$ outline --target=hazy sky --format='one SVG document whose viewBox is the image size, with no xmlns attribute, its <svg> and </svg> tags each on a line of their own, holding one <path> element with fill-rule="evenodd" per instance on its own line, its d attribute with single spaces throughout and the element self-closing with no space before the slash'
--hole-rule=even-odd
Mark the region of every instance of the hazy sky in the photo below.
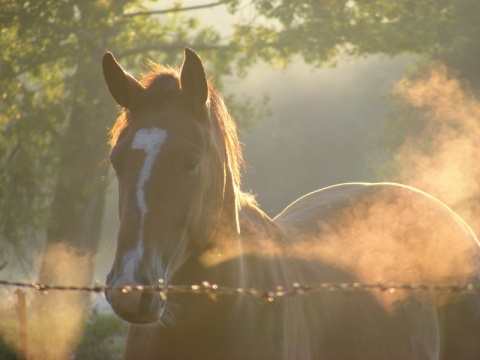
<svg viewBox="0 0 480 360">
<path fill-rule="evenodd" d="M 386 97 L 393 84 L 400 78 L 407 63 L 407 59 L 383 60 L 376 57 L 348 62 L 341 62 L 333 69 L 327 67 L 315 70 L 302 63 L 295 64 L 284 71 L 270 69 L 259 66 L 253 69 L 248 76 L 236 85 L 239 90 L 251 94 L 268 94 L 273 112 L 272 116 L 258 123 L 251 133 L 243 132 L 241 138 L 245 145 L 245 154 L 248 170 L 244 178 L 244 189 L 251 189 L 267 212 L 274 215 L 299 196 L 323 187 L 339 183 L 358 181 L 372 181 L 370 170 L 375 154 L 378 134 L 382 129 L 387 110 Z"/>
</svg>

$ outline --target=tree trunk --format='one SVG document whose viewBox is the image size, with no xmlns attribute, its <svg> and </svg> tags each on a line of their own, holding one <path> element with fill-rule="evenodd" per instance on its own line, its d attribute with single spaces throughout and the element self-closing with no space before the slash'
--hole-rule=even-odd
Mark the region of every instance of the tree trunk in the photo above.
<svg viewBox="0 0 480 360">
<path fill-rule="evenodd" d="M 61 140 L 58 178 L 51 209 L 50 225 L 48 229 L 46 243 L 39 274 L 39 282 L 49 284 L 83 286 L 90 285 L 93 275 L 95 264 L 94 257 L 99 243 L 106 191 L 108 184 L 106 180 L 109 167 L 106 161 L 108 155 L 107 136 L 107 129 L 112 122 L 113 103 L 108 100 L 100 65 L 101 51 L 92 51 L 91 57 L 78 64 L 72 107 L 64 135 Z M 51 292 L 46 296 L 39 295 L 36 299 L 33 316 L 38 324 L 49 324 L 48 330 L 43 332 L 33 332 L 37 337 L 32 339 L 31 353 L 35 358 L 50 359 L 62 359 L 70 358 L 81 339 L 89 296 L 85 293 L 75 292 Z"/>
</svg>

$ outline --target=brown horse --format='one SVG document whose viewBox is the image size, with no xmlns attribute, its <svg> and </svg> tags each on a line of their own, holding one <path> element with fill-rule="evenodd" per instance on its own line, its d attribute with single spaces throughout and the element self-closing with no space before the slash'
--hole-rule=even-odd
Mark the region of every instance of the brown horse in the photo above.
<svg viewBox="0 0 480 360">
<path fill-rule="evenodd" d="M 206 78 L 201 60 L 192 50 L 187 49 L 181 70 L 157 66 L 139 82 L 123 70 L 110 52 L 103 57 L 103 71 L 110 93 L 123 110 L 113 129 L 111 160 L 118 178 L 120 226 L 115 260 L 107 279 L 109 286 L 172 284 L 192 284 L 204 281 L 230 287 L 291 290 L 293 283 L 401 282 L 406 283 L 451 284 L 480 283 L 480 248 L 475 235 L 462 219 L 441 202 L 421 191 L 405 186 L 387 183 L 375 184 L 356 183 L 334 186 L 306 195 L 292 204 L 273 220 L 260 210 L 251 196 L 240 191 L 241 151 L 235 125 L 220 95 Z M 109 289 L 107 298 L 116 314 L 131 323 L 126 348 L 127 359 L 480 359 L 480 300 L 477 295 L 445 292 L 400 290 L 386 291 L 322 292 L 279 298 L 270 303 L 244 296 L 219 296 L 215 302 L 206 295 L 172 293 L 166 298 L 151 292 L 122 292 Z"/>
</svg>

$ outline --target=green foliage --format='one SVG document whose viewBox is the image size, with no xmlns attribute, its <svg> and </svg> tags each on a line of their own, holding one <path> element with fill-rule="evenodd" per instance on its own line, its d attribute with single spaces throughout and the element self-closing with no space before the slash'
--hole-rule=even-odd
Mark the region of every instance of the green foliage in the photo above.
<svg viewBox="0 0 480 360">
<path fill-rule="evenodd" d="M 407 1 L 373 0 L 350 1 L 328 0 L 316 1 L 276 0 L 261 0 L 254 3 L 261 20 L 253 25 L 237 25 L 235 42 L 246 49 L 242 61 L 248 65 L 258 57 L 273 63 L 290 59 L 296 54 L 301 55 L 306 62 L 317 65 L 334 62 L 339 55 L 362 56 L 373 54 L 383 54 L 391 56 L 406 52 L 418 54 L 436 55 L 454 51 L 467 43 L 472 43 L 478 34 L 478 0 L 466 0 L 458 2 L 440 2 L 435 0 Z"/>
<path fill-rule="evenodd" d="M 76 351 L 74 358 L 78 360 L 107 360 L 122 359 L 123 355 L 126 335 L 128 329 L 128 325 L 113 314 L 105 314 L 94 311 L 92 315 L 88 318 L 82 341 Z"/>
<path fill-rule="evenodd" d="M 0 359 L 5 360 L 20 360 L 21 358 L 4 340 L 0 335 Z"/>
<path fill-rule="evenodd" d="M 256 123 L 262 119 L 272 115 L 271 109 L 269 105 L 269 98 L 266 96 L 259 100 L 254 100 L 250 97 L 243 97 L 239 99 L 233 94 L 225 99 L 227 106 L 232 113 L 235 114 L 236 122 L 239 128 L 246 131 L 251 131 Z"/>
<path fill-rule="evenodd" d="M 0 215 L 0 233 L 9 240 L 13 241 L 33 235 L 33 229 L 45 221 L 49 185 L 56 174 L 51 160 L 55 149 L 55 139 L 65 119 L 66 106 L 60 95 L 67 91 L 63 77 L 59 72 L 63 67 L 62 62 L 54 59 L 61 57 L 61 51 L 51 45 L 65 41 L 66 36 L 62 35 L 45 25 L 50 15 L 48 11 L 39 12 L 37 16 L 33 16 L 29 2 L 2 3 L 0 47 L 3 51 L 0 66 L 0 87 L 2 92 L 0 103 Z M 31 6 L 48 6 L 50 2 L 40 1 Z M 52 56 L 47 58 L 49 51 Z"/>
<path fill-rule="evenodd" d="M 105 170 L 98 170 L 99 165 L 106 156 L 106 130 L 114 120 L 114 106 L 105 88 L 100 67 L 101 55 L 108 50 L 113 51 L 127 68 L 137 74 L 146 71 L 140 65 L 148 58 L 161 63 L 180 64 L 184 45 L 189 45 L 199 50 L 219 50 L 204 52 L 208 70 L 219 82 L 222 75 L 231 73 L 232 49 L 221 45 L 220 35 L 213 28 L 202 26 L 198 19 L 179 12 L 150 16 L 140 15 L 146 8 L 141 0 L 99 1 L 70 0 L 61 2 L 50 0 L 26 1 L 0 0 L 0 49 L 2 54 L 0 68 L 0 237 L 13 244 L 30 243 L 41 229 L 49 228 L 49 235 L 56 234 L 67 239 L 70 235 L 57 229 L 63 224 L 78 233 L 83 231 L 74 227 L 88 221 L 85 217 L 95 189 L 106 185 L 97 185 Z"/>
</svg>

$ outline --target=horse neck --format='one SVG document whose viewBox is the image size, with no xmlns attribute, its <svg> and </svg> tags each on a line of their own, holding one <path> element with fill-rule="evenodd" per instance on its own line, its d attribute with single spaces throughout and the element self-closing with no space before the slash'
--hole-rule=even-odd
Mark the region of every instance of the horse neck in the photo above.
<svg viewBox="0 0 480 360">
<path fill-rule="evenodd" d="M 191 258 L 180 270 L 174 282 L 184 284 L 206 281 L 233 288 L 275 289 L 278 285 L 290 284 L 299 278 L 299 273 L 294 261 L 287 256 L 292 248 L 290 239 L 274 222 L 247 197 L 238 200 L 238 218 L 239 226 L 233 222 L 231 216 L 222 220 L 210 245 Z"/>
<path fill-rule="evenodd" d="M 231 285 L 247 288 L 255 287 L 262 288 L 273 287 L 286 281 L 285 274 L 292 270 L 285 260 L 285 252 L 290 247 L 290 238 L 280 229 L 278 225 L 263 212 L 248 195 L 238 194 L 239 198 L 237 199 L 239 232 L 235 231 L 231 224 L 219 229 L 215 240 L 216 246 L 214 253 L 221 270 L 232 275 L 236 274 L 236 283 Z M 234 280 L 228 277 L 227 282 Z"/>
<path fill-rule="evenodd" d="M 247 196 L 243 195 L 243 197 L 239 202 L 239 216 L 238 214 L 241 242 L 245 245 L 249 244 L 256 245 L 260 245 L 267 242 L 274 244 L 279 244 L 288 240 L 284 233 L 275 222 L 256 205 L 248 195 Z"/>
</svg>

